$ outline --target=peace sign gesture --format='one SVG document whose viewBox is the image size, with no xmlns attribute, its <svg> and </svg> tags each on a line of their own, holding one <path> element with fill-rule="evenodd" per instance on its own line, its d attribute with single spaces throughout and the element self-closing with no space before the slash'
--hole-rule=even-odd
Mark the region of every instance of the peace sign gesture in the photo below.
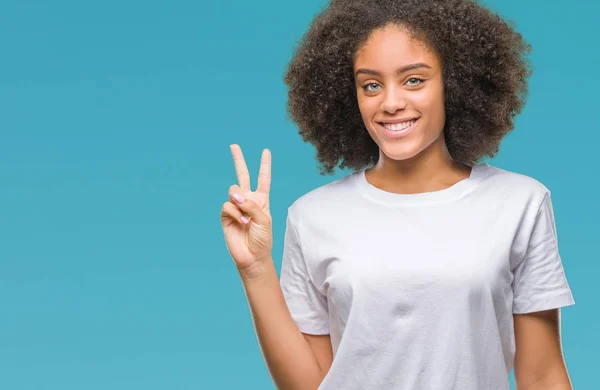
<svg viewBox="0 0 600 390">
<path fill-rule="evenodd" d="M 243 271 L 267 261 L 272 261 L 273 236 L 272 231 L 272 220 L 269 208 L 269 199 L 271 176 L 271 155 L 268 149 L 263 150 L 258 178 L 258 185 L 256 191 L 251 191 L 250 175 L 240 147 L 233 143 L 230 147 L 233 158 L 239 185 L 232 185 L 229 189 L 229 200 L 223 204 L 221 215 L 221 221 L 223 228 L 227 247 L 236 264 L 238 270 Z M 242 196 L 236 200 L 237 195 Z"/>
</svg>

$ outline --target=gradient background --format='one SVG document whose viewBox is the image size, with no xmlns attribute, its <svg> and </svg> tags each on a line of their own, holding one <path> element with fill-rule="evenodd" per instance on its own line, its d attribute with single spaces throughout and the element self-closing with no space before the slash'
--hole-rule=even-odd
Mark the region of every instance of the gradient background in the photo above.
<svg viewBox="0 0 600 390">
<path fill-rule="evenodd" d="M 237 142 L 243 149 L 255 189 L 261 151 L 269 147 L 273 156 L 272 205 L 275 263 L 279 272 L 287 207 L 302 194 L 350 173 L 338 170 L 335 176 L 320 177 L 313 147 L 303 142 L 285 113 L 286 89 L 281 79 L 294 45 L 326 1 L 234 0 L 215 2 L 181 1 L 1 1 L 0 6 L 0 389 L 274 389 L 260 351 L 241 282 L 225 245 L 219 215 L 230 185 L 237 183 L 229 145 Z M 568 369 L 576 390 L 597 388 L 598 315 L 598 219 L 598 171 L 600 60 L 597 47 L 599 3 L 595 1 L 537 1 L 497 0 L 486 3 L 513 21 L 533 47 L 532 59 L 535 69 L 531 79 L 529 100 L 513 131 L 503 142 L 500 154 L 490 164 L 537 178 L 552 191 L 562 260 L 577 305 L 562 310 L 562 340 Z"/>
</svg>

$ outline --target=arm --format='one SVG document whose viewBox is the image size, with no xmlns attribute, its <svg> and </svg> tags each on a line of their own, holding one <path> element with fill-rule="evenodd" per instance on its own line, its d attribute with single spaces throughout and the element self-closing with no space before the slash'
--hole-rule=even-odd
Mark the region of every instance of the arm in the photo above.
<svg viewBox="0 0 600 390">
<path fill-rule="evenodd" d="M 514 314 L 514 323 L 516 350 L 515 357 L 515 379 L 518 390 L 573 390 L 562 355 L 560 332 L 560 308 L 523 314 Z"/>
<path fill-rule="evenodd" d="M 272 260 L 265 263 L 269 265 L 264 269 L 248 271 L 240 274 L 249 304 L 260 346 L 271 376 L 277 388 L 283 390 L 314 390 L 318 388 L 325 375 L 310 345 L 296 325 L 285 302 L 274 265 Z"/>
<path fill-rule="evenodd" d="M 333 360 L 333 353 L 331 341 L 331 338 L 329 334 L 323 335 L 315 335 L 303 333 L 304 336 L 313 350 L 323 374 L 323 376 L 326 376 L 332 364 Z"/>
</svg>

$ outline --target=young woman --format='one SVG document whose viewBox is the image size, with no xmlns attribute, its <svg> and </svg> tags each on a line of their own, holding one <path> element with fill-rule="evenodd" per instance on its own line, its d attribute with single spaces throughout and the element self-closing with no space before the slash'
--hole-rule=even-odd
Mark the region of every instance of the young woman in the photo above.
<svg viewBox="0 0 600 390">
<path fill-rule="evenodd" d="M 525 57 L 531 48 L 505 20 L 471 0 L 334 0 L 315 18 L 296 51 L 284 78 L 289 88 L 288 109 L 304 140 L 315 145 L 323 173 L 331 173 L 338 162 L 355 172 L 309 192 L 289 206 L 280 281 L 272 261 L 272 233 L 269 206 L 271 155 L 267 149 L 263 153 L 257 191 L 251 191 L 248 171 L 239 145 L 231 146 L 240 185 L 232 185 L 221 215 L 227 245 L 242 278 L 263 354 L 275 383 L 282 389 L 509 389 L 509 373 L 514 366 L 518 389 L 571 389 L 561 350 L 559 308 L 575 303 L 566 279 L 559 253 L 550 191 L 536 179 L 477 161 L 497 153 L 502 138 L 514 128 L 513 121 L 525 104 L 530 68 Z"/>
</svg>

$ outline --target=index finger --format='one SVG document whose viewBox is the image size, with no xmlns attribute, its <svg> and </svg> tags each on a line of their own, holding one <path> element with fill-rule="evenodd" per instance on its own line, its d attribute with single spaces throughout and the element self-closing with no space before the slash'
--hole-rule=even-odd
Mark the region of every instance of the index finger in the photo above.
<svg viewBox="0 0 600 390">
<path fill-rule="evenodd" d="M 264 149 L 262 154 L 259 172 L 258 181 L 257 192 L 261 192 L 268 195 L 270 190 L 271 174 L 271 154 L 269 149 Z"/>
<path fill-rule="evenodd" d="M 230 147 L 233 156 L 236 173 L 238 180 L 240 188 L 244 191 L 250 191 L 250 178 L 248 169 L 244 159 L 242 151 L 240 146 L 236 144 L 232 144 Z"/>
</svg>

